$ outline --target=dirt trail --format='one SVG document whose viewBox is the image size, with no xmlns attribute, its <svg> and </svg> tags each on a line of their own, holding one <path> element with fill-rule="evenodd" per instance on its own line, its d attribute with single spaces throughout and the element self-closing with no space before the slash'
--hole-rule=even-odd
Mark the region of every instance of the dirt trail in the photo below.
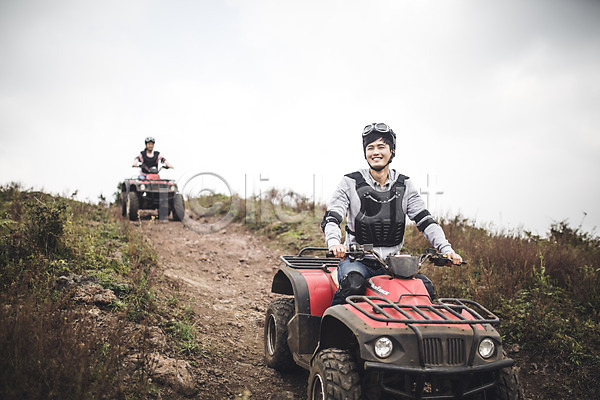
<svg viewBox="0 0 600 400">
<path fill-rule="evenodd" d="M 270 293 L 271 281 L 278 267 L 280 254 L 266 246 L 261 238 L 253 235 L 239 223 L 233 223 L 219 231 L 207 234 L 197 233 L 200 222 L 187 219 L 184 224 L 171 221 L 164 223 L 141 221 L 141 228 L 145 231 L 157 250 L 162 271 L 167 279 L 179 282 L 179 303 L 191 307 L 195 313 L 195 322 L 203 352 L 194 361 L 199 391 L 193 398 L 200 399 L 234 399 L 242 396 L 245 391 L 250 393 L 252 399 L 305 399 L 307 373 L 300 369 L 294 373 L 283 375 L 265 366 L 263 355 L 263 331 L 265 311 L 269 303 L 275 296 Z M 166 287 L 159 285 L 159 290 L 171 290 Z"/>
</svg>

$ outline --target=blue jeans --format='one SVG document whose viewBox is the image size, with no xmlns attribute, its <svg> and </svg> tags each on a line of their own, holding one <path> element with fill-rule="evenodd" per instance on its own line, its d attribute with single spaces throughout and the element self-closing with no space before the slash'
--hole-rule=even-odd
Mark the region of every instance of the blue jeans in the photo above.
<svg viewBox="0 0 600 400">
<path fill-rule="evenodd" d="M 376 276 L 387 274 L 385 270 L 377 261 L 369 259 L 351 261 L 348 257 L 338 263 L 338 270 L 337 268 L 339 287 L 333 297 L 331 305 L 344 304 L 347 296 L 352 295 L 363 295 L 369 278 Z M 431 299 L 435 299 L 437 296 L 433 283 L 424 275 L 419 273 L 414 277 L 422 280 L 426 288 Z M 362 275 L 362 282 L 360 277 Z"/>
</svg>

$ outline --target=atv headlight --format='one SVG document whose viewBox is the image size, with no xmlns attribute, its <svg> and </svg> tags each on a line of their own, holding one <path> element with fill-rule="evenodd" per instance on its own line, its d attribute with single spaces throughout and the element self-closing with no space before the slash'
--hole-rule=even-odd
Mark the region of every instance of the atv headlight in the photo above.
<svg viewBox="0 0 600 400">
<path fill-rule="evenodd" d="M 381 337 L 376 340 L 374 347 L 375 354 L 380 358 L 385 358 L 389 357 L 392 353 L 393 349 L 393 343 L 391 339 L 387 337 Z"/>
<path fill-rule="evenodd" d="M 484 338 L 480 343 L 478 349 L 479 353 L 482 358 L 487 359 L 494 355 L 495 353 L 496 348 L 495 344 L 493 340 L 489 338 Z"/>
<path fill-rule="evenodd" d="M 175 192 L 176 190 L 176 186 L 174 185 L 170 185 L 169 187 L 169 191 L 171 192 Z"/>
<path fill-rule="evenodd" d="M 145 191 L 146 187 L 145 184 L 141 184 L 139 188 L 140 188 L 141 191 Z"/>
</svg>

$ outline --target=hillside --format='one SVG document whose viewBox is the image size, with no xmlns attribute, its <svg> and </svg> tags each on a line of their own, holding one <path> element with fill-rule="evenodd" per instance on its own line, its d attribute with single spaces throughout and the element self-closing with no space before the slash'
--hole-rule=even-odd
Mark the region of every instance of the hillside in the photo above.
<svg viewBox="0 0 600 400">
<path fill-rule="evenodd" d="M 271 206 L 262 207 L 259 213 L 237 216 L 236 220 L 215 233 L 203 234 L 198 227 L 219 220 L 227 207 L 182 222 L 160 222 L 148 214 L 136 222 L 122 221 L 116 210 L 21 190 L 15 185 L 0 190 L 0 346 L 10 350 L 0 361 L 0 398 L 91 398 L 304 399 L 307 375 L 303 370 L 284 376 L 266 367 L 263 360 L 263 322 L 265 310 L 272 297 L 269 286 L 279 263 L 279 254 L 296 252 L 299 247 L 321 244 L 318 213 L 301 201 L 283 211 L 297 222 L 282 223 Z M 551 227 L 548 237 L 492 234 L 461 218 L 443 222 L 444 229 L 457 250 L 470 262 L 465 268 L 426 270 L 444 296 L 468 297 L 480 301 L 502 318 L 500 329 L 511 357 L 516 358 L 527 399 L 594 398 L 599 374 L 600 327 L 599 240 L 561 223 Z M 428 246 L 413 227 L 408 227 L 406 248 L 416 254 Z"/>
</svg>

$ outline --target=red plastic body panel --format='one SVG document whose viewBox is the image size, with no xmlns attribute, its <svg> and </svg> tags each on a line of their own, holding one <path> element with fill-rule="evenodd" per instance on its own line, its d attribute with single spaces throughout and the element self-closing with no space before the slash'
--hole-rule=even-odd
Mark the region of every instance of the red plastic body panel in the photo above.
<svg viewBox="0 0 600 400">
<path fill-rule="evenodd" d="M 365 292 L 365 296 L 379 296 L 387 298 L 393 302 L 405 305 L 427 305 L 432 304 L 423 282 L 419 279 L 405 279 L 391 278 L 387 275 L 375 276 L 369 280 L 369 286 Z M 333 296 L 337 288 L 330 274 L 336 268 L 330 268 L 328 273 L 321 269 L 304 269 L 300 270 L 308 286 L 310 302 L 310 314 L 314 316 L 323 316 L 325 310 L 330 307 Z M 372 319 L 350 306 L 345 305 L 367 325 L 371 327 L 405 328 L 406 324 L 377 321 Z M 433 320 L 442 320 L 443 318 L 431 311 L 420 311 Z M 391 308 L 389 312 L 392 318 L 404 319 L 406 317 Z M 367 312 L 372 313 L 369 303 L 361 303 L 357 305 Z M 423 319 L 418 313 L 408 310 L 407 314 L 414 319 Z M 452 325 L 461 329 L 471 329 L 469 325 Z M 457 320 L 458 318 L 446 312 L 445 315 L 452 320 Z M 478 329 L 484 329 L 481 325 L 477 325 Z M 464 317 L 470 318 L 469 314 Z"/>
<path fill-rule="evenodd" d="M 301 271 L 305 279 L 308 286 L 310 299 L 310 309 L 311 315 L 322 316 L 325 311 L 330 305 L 334 294 L 337 289 L 330 274 L 320 269 L 309 269 Z M 332 272 L 335 268 L 330 269 Z"/>
<path fill-rule="evenodd" d="M 393 279 L 387 275 L 382 275 L 380 276 L 376 276 L 370 279 L 372 286 L 367 288 L 365 295 L 370 296 L 382 296 L 387 298 L 394 302 L 398 301 L 400 297 L 408 294 L 413 295 L 423 295 L 410 298 L 418 302 L 413 304 L 426 304 L 430 303 L 427 291 L 421 279 Z"/>
<path fill-rule="evenodd" d="M 159 180 L 161 179 L 159 175 L 160 174 L 147 174 L 146 177 L 148 180 Z"/>
</svg>

